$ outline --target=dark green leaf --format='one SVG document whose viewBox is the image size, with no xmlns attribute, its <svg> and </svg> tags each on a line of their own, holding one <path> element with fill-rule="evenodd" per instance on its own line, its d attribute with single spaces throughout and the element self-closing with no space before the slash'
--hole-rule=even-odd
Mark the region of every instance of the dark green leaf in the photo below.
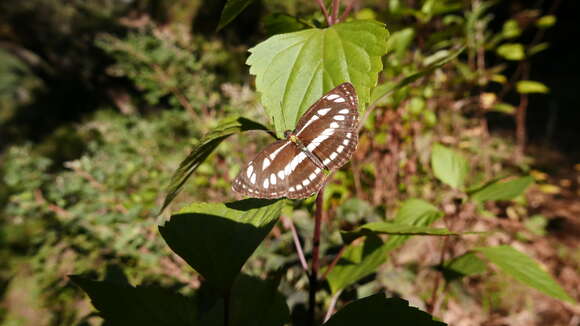
<svg viewBox="0 0 580 326">
<path fill-rule="evenodd" d="M 226 26 L 238 16 L 245 8 L 251 4 L 255 0 L 228 0 L 224 7 L 222 11 L 219 23 L 217 29 L 219 30 Z"/>
<path fill-rule="evenodd" d="M 144 286 L 133 287 L 129 285 L 112 282 L 90 280 L 81 276 L 70 276 L 71 280 L 85 291 L 91 299 L 92 303 L 109 325 L 138 326 L 160 326 L 164 325 L 171 326 L 187 326 L 202 325 L 196 322 L 198 315 L 195 301 L 182 295 L 170 292 L 164 289 Z"/>
<path fill-rule="evenodd" d="M 431 163 L 434 174 L 440 181 L 456 189 L 462 189 L 465 184 L 465 179 L 469 170 L 468 163 L 460 154 L 440 144 L 435 144 L 432 149 L 431 159 Z"/>
<path fill-rule="evenodd" d="M 460 235 L 460 233 L 452 232 L 444 228 L 433 228 L 421 226 L 416 226 L 384 222 L 374 222 L 372 223 L 368 223 L 360 227 L 354 231 L 346 232 L 341 233 L 342 237 L 345 242 L 351 242 L 357 238 L 362 236 L 371 234 L 408 235 L 422 235 L 441 236 Z"/>
<path fill-rule="evenodd" d="M 513 277 L 521 282 L 542 292 L 548 295 L 561 300 L 571 302 L 575 302 L 549 274 L 541 268 L 539 264 L 531 258 L 509 246 L 498 246 L 496 247 L 481 247 L 473 250 L 483 254 L 488 260 L 496 265 L 505 273 Z"/>
<path fill-rule="evenodd" d="M 433 320 L 432 316 L 414 307 L 410 307 L 408 301 L 398 298 L 385 298 L 384 294 L 380 293 L 351 302 L 331 317 L 329 321 L 324 324 L 324 326 L 349 326 L 362 324 L 367 325 L 412 326 L 443 326 L 447 324 Z"/>
<path fill-rule="evenodd" d="M 261 94 L 262 102 L 273 121 L 277 133 L 280 137 L 285 130 L 293 130 L 299 117 L 317 100 L 327 91 L 344 82 L 349 81 L 355 86 L 361 108 L 370 101 L 370 89 L 376 85 L 379 71 L 383 68 L 381 58 L 386 52 L 386 41 L 388 32 L 382 23 L 368 21 L 354 21 L 337 24 L 324 29 L 309 29 L 297 32 L 277 35 L 271 37 L 250 50 L 251 54 L 246 63 L 251 66 L 250 73 L 256 76 L 256 88 Z"/>
<path fill-rule="evenodd" d="M 476 254 L 472 252 L 468 252 L 445 263 L 442 267 L 445 278 L 450 281 L 461 278 L 466 276 L 470 276 L 479 274 L 483 273 L 486 269 L 486 263 L 479 258 L 478 258 Z"/>
<path fill-rule="evenodd" d="M 264 26 L 268 35 L 273 35 L 294 32 L 313 27 L 306 22 L 296 17 L 285 14 L 275 13 L 276 14 L 269 15 L 264 18 Z"/>
<path fill-rule="evenodd" d="M 430 73 L 443 66 L 457 57 L 464 49 L 464 47 L 460 48 L 451 52 L 447 52 L 449 55 L 442 56 L 421 70 L 417 72 L 412 73 L 406 76 L 397 83 L 388 83 L 382 84 L 373 89 L 371 95 L 371 105 L 375 103 L 385 96 L 392 92 L 397 90 L 410 84 L 422 77 Z"/>
<path fill-rule="evenodd" d="M 524 192 L 534 181 L 533 177 L 528 176 L 512 179 L 504 179 L 491 182 L 476 190 L 470 192 L 470 198 L 475 201 L 480 202 L 500 200 L 511 200 L 524 193 Z"/>
<path fill-rule="evenodd" d="M 184 184 L 199 166 L 217 147 L 225 139 L 233 134 L 251 130 L 269 130 L 264 126 L 251 120 L 241 117 L 231 117 L 224 120 L 215 128 L 203 138 L 200 142 L 181 163 L 179 167 L 173 175 L 170 184 L 167 189 L 167 193 L 161 211 L 162 212 L 180 192 Z"/>
<path fill-rule="evenodd" d="M 215 203 L 195 203 L 174 214 L 169 221 L 159 228 L 163 237 L 172 250 L 180 256 L 209 282 L 218 288 L 225 290 L 229 288 L 242 266 L 269 232 L 278 219 L 283 201 L 248 199 L 227 204 Z"/>
</svg>

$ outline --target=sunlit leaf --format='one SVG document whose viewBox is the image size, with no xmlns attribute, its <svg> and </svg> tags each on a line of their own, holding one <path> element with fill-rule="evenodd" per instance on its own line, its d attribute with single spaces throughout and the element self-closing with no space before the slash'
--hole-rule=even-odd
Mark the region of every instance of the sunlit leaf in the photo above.
<svg viewBox="0 0 580 326">
<path fill-rule="evenodd" d="M 516 88 L 518 92 L 523 94 L 534 93 L 547 93 L 549 92 L 549 88 L 542 83 L 540 82 L 528 80 L 521 80 L 523 81 L 518 81 L 516 85 Z"/>
<path fill-rule="evenodd" d="M 219 23 L 217 29 L 219 30 L 226 26 L 238 16 L 245 8 L 251 4 L 255 0 L 228 0 L 224 7 L 222 11 Z"/>
<path fill-rule="evenodd" d="M 149 325 L 153 326 L 174 325 L 193 326 L 197 325 L 198 311 L 194 300 L 161 288 L 141 286 L 135 287 L 129 285 L 106 281 L 94 281 L 81 276 L 70 276 L 74 283 L 80 286 L 90 297 L 93 305 L 110 325 L 145 326 Z"/>
<path fill-rule="evenodd" d="M 571 302 L 576 302 L 564 290 L 547 272 L 543 270 L 537 262 L 523 253 L 509 246 L 499 246 L 495 247 L 480 247 L 473 250 L 481 253 L 491 262 L 497 266 L 505 273 L 513 277 L 519 281 L 548 295 L 561 300 Z"/>
<path fill-rule="evenodd" d="M 522 194 L 534 181 L 533 177 L 527 176 L 513 179 L 504 179 L 491 182 L 474 191 L 470 191 L 470 198 L 475 201 L 480 202 L 500 200 L 511 200 Z"/>
<path fill-rule="evenodd" d="M 525 51 L 523 45 L 518 43 L 507 43 L 499 46 L 496 51 L 498 55 L 508 60 L 517 61 L 521 60 L 525 58 Z"/>
<path fill-rule="evenodd" d="M 555 24 L 557 20 L 556 16 L 552 15 L 547 15 L 539 18 L 536 22 L 536 26 L 543 29 L 549 28 Z"/>
<path fill-rule="evenodd" d="M 270 200 L 249 199 L 225 204 L 219 203 L 194 203 L 173 215 L 169 221 L 159 228 L 163 237 L 172 250 L 180 256 L 192 267 L 216 287 L 224 290 L 229 288 L 242 266 L 270 231 L 278 219 L 283 201 L 279 200 Z"/>
<path fill-rule="evenodd" d="M 497 103 L 492 106 L 491 110 L 511 115 L 512 114 L 515 112 L 515 108 L 513 105 L 506 103 Z"/>
<path fill-rule="evenodd" d="M 433 320 L 432 316 L 414 307 L 409 306 L 409 302 L 399 298 L 385 298 L 384 294 L 380 293 L 351 302 L 332 316 L 323 326 L 349 326 L 361 324 L 361 320 L 366 325 L 410 326 L 408 325 L 421 326 L 443 326 L 448 324 Z"/>
<path fill-rule="evenodd" d="M 440 144 L 435 144 L 432 149 L 431 162 L 432 167 L 435 177 L 444 183 L 456 189 L 462 189 L 465 184 L 465 179 L 469 170 L 468 163 L 466 159 L 458 153 Z"/>
<path fill-rule="evenodd" d="M 345 242 L 350 242 L 359 237 L 370 234 L 407 235 L 419 235 L 442 236 L 460 235 L 462 233 L 452 232 L 445 228 L 433 228 L 421 226 L 416 226 L 384 222 L 374 222 L 365 224 L 353 231 L 343 232 L 341 234 Z"/>
<path fill-rule="evenodd" d="M 514 38 L 519 36 L 520 34 L 521 36 L 521 30 L 516 20 L 512 19 L 508 19 L 504 24 L 502 30 L 502 36 L 508 39 Z"/>
<path fill-rule="evenodd" d="M 388 33 L 383 24 L 369 20 L 345 22 L 323 29 L 310 29 L 297 32 L 277 35 L 271 37 L 250 50 L 251 54 L 246 63 L 251 66 L 250 73 L 256 76 L 256 86 L 268 115 L 272 118 L 277 133 L 280 137 L 285 130 L 294 129 L 296 122 L 306 109 L 322 96 L 326 92 L 343 82 L 350 81 L 355 87 L 362 108 L 370 99 L 370 91 L 377 83 L 378 73 L 382 68 L 381 58 L 386 52 L 386 41 Z"/>
<path fill-rule="evenodd" d="M 231 117 L 225 119 L 215 128 L 202 139 L 198 145 L 194 147 L 190 153 L 181 163 L 179 167 L 174 173 L 169 186 L 166 191 L 167 194 L 164 200 L 161 211 L 162 212 L 180 192 L 185 183 L 193 173 L 217 147 L 221 142 L 233 134 L 251 130 L 269 130 L 264 126 L 251 120 L 241 117 Z"/>
</svg>

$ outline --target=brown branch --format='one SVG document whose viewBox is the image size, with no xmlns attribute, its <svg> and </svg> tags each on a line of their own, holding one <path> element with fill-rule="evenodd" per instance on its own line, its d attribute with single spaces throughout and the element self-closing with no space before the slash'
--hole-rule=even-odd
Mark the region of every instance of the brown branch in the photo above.
<svg viewBox="0 0 580 326">
<path fill-rule="evenodd" d="M 328 11 L 322 0 L 316 0 L 326 20 L 328 25 L 331 26 L 332 24 L 331 19 L 329 15 Z"/>
<path fill-rule="evenodd" d="M 324 210 L 323 204 L 324 200 L 324 190 L 325 186 L 323 186 L 317 194 L 316 202 L 315 221 L 312 248 L 312 257 L 311 268 L 309 276 L 310 285 L 309 292 L 309 325 L 313 326 L 315 319 L 316 294 L 318 287 L 319 256 L 320 250 L 320 244 L 321 226 Z"/>
<path fill-rule="evenodd" d="M 341 21 L 345 21 L 348 16 L 352 10 L 354 6 L 357 1 L 358 0 L 351 0 L 348 4 L 340 19 Z"/>
<path fill-rule="evenodd" d="M 330 272 L 331 272 L 338 262 L 343 255 L 346 248 L 346 246 L 343 246 L 339 251 L 331 263 L 327 268 L 324 273 L 322 277 L 322 280 L 325 280 Z"/>
<path fill-rule="evenodd" d="M 306 261 L 302 246 L 300 242 L 299 236 L 294 224 L 290 218 L 282 217 L 282 222 L 285 228 L 291 230 L 292 235 L 294 244 L 302 267 L 303 267 L 304 271 L 308 272 L 308 265 Z"/>
</svg>

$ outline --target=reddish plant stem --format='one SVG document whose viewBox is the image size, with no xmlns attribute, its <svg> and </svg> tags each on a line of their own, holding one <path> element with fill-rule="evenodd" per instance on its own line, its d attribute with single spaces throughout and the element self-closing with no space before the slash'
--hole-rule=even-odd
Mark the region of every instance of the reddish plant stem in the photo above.
<svg viewBox="0 0 580 326">
<path fill-rule="evenodd" d="M 332 24 L 334 24 L 338 23 L 339 10 L 340 4 L 340 0 L 333 0 L 332 7 L 332 17 L 331 15 Z"/>
<path fill-rule="evenodd" d="M 344 253 L 346 246 L 343 246 L 339 251 L 331 263 L 327 268 L 324 273 L 321 279 L 324 280 L 326 279 L 328 275 L 331 271 L 336 265 Z"/>
<path fill-rule="evenodd" d="M 345 21 L 348 16 L 353 8 L 355 3 L 356 3 L 356 0 L 351 0 L 348 4 L 340 19 L 341 21 Z"/>
<path fill-rule="evenodd" d="M 305 272 L 308 272 L 308 265 L 305 258 L 302 245 L 301 245 L 298 233 L 291 219 L 283 217 L 282 220 L 283 223 L 286 228 L 291 230 L 295 247 L 301 264 Z"/>
<path fill-rule="evenodd" d="M 526 114 L 528 103 L 528 94 L 520 94 L 520 103 L 517 109 L 516 114 L 516 136 L 518 149 L 517 150 L 517 158 L 522 159 L 524 155 L 525 151 L 526 143 Z"/>
<path fill-rule="evenodd" d="M 323 195 L 324 191 L 324 185 L 318 193 L 316 200 L 315 223 L 313 236 L 311 269 L 309 275 L 310 286 L 309 291 L 309 325 L 314 325 L 315 318 L 316 294 L 318 287 L 319 258 L 320 244 L 321 225 L 324 211 L 323 204 L 324 199 Z"/>
<path fill-rule="evenodd" d="M 327 9 L 322 0 L 316 0 L 326 20 L 328 25 L 331 26 L 332 24 L 332 22 Z"/>
</svg>

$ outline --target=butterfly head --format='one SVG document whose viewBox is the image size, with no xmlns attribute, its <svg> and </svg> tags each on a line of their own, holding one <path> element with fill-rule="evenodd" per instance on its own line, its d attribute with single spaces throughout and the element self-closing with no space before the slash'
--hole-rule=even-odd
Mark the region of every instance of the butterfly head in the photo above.
<svg viewBox="0 0 580 326">
<path fill-rule="evenodd" d="M 284 133 L 284 137 L 288 140 L 294 143 L 296 143 L 298 142 L 298 138 L 292 131 L 288 130 L 287 129 Z"/>
</svg>

